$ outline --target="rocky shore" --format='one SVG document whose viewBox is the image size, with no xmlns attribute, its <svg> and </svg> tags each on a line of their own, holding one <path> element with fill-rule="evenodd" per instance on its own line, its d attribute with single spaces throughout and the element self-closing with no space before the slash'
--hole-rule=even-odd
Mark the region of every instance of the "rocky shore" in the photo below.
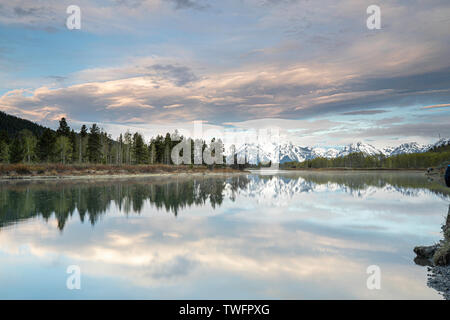
<svg viewBox="0 0 450 320">
<path fill-rule="evenodd" d="M 429 266 L 428 269 L 428 280 L 427 285 L 432 288 L 441 293 L 446 300 L 450 300 L 450 266 Z"/>
<path fill-rule="evenodd" d="M 446 300 L 450 300 L 450 206 L 446 221 L 446 222 L 441 228 L 445 238 L 438 243 L 431 246 L 418 246 L 413 249 L 416 254 L 415 263 L 423 266 L 427 266 L 428 270 L 428 280 L 427 285 L 442 294 Z"/>
</svg>

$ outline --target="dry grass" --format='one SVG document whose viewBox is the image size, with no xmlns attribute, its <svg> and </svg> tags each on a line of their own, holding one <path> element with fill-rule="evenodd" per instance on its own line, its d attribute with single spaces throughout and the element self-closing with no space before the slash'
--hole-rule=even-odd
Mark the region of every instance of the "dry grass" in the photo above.
<svg viewBox="0 0 450 320">
<path fill-rule="evenodd" d="M 129 165 L 77 164 L 64 165 L 62 164 L 0 164 L 0 176 L 6 177 L 25 176 L 59 176 L 68 175 L 72 176 L 89 175 L 109 175 L 132 174 L 168 173 L 192 173 L 207 172 L 211 171 L 207 166 L 181 166 L 157 164 L 153 165 Z M 215 168 L 213 172 L 235 172 L 236 170 L 229 168 Z"/>
</svg>

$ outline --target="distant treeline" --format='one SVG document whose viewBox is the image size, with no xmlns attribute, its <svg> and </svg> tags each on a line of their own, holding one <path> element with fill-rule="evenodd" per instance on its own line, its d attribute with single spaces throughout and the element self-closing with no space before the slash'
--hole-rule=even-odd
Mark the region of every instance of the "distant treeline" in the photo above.
<svg viewBox="0 0 450 320">
<path fill-rule="evenodd" d="M 35 136 L 39 136 L 43 133 L 46 128 L 42 126 L 31 121 L 19 118 L 15 116 L 10 115 L 0 111 L 0 130 L 2 133 L 3 137 L 7 136 L 8 138 L 12 138 L 16 136 L 21 130 L 26 129 L 32 132 Z"/>
<path fill-rule="evenodd" d="M 31 122 L 7 115 L 8 119 L 17 119 L 15 130 L 11 130 L 14 126 L 4 127 L 2 122 L 0 129 L 0 163 L 52 163 L 73 164 L 77 163 L 126 165 L 153 164 L 173 164 L 171 158 L 172 150 L 183 137 L 179 136 L 177 132 L 163 136 L 159 134 L 147 143 L 140 133 L 132 133 L 128 131 L 115 140 L 105 131 L 95 124 L 90 127 L 83 125 L 80 131 L 76 132 L 70 128 L 64 117 L 59 122 L 59 128 L 55 131 L 48 128 L 41 127 Z M 187 140 L 191 142 L 191 163 L 194 163 L 194 142 L 191 138 Z M 197 140 L 197 145 L 202 147 L 202 153 L 209 145 L 202 140 Z M 26 127 L 18 132 L 17 127 L 22 127 Z M 216 140 L 212 139 L 211 143 Z"/>
<path fill-rule="evenodd" d="M 318 157 L 314 159 L 301 162 L 287 162 L 282 164 L 281 168 L 287 169 L 302 168 L 341 168 L 370 169 L 421 169 L 438 166 L 450 161 L 450 147 L 448 144 L 447 146 L 443 146 L 424 153 L 402 154 L 388 157 L 381 155 L 368 156 L 363 153 L 353 153 L 346 156 L 330 159 Z"/>
</svg>

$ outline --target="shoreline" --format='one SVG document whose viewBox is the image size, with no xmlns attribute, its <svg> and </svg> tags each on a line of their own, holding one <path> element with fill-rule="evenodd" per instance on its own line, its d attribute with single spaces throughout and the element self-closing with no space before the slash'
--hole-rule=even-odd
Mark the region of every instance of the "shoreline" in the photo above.
<svg viewBox="0 0 450 320">
<path fill-rule="evenodd" d="M 49 180 L 104 179 L 123 179 L 153 177 L 188 176 L 218 176 L 242 174 L 248 174 L 248 171 L 238 170 L 226 167 L 188 166 L 182 165 L 178 166 L 174 165 L 103 165 L 78 164 L 73 165 L 51 164 L 16 164 L 12 165 L 0 165 L 0 181 Z"/>
<path fill-rule="evenodd" d="M 149 173 L 123 174 L 97 174 L 75 175 L 54 175 L 50 176 L 40 175 L 28 175 L 6 176 L 0 176 L 0 182 L 13 181 L 33 181 L 42 180 L 47 181 L 70 180 L 81 180 L 104 179 L 128 179 L 139 178 L 162 177 L 173 177 L 177 176 L 181 177 L 198 176 L 226 176 L 248 174 L 251 172 L 245 171 L 221 171 L 189 172 L 171 172 Z"/>
<path fill-rule="evenodd" d="M 155 170 L 151 167 L 137 167 L 130 169 L 115 167 L 98 169 L 91 167 L 87 167 L 82 170 L 73 169 L 68 166 L 61 172 L 53 172 L 50 174 L 47 170 L 43 173 L 23 173 L 12 172 L 13 174 L 0 175 L 0 182 L 5 181 L 30 181 L 43 180 L 47 181 L 66 180 L 115 179 L 147 178 L 154 177 L 171 177 L 178 176 L 182 177 L 195 176 L 223 176 L 249 174 L 262 174 L 269 173 L 273 174 L 280 173 L 309 172 L 338 172 L 342 173 L 361 172 L 414 172 L 427 174 L 422 169 L 378 169 L 322 168 L 298 168 L 271 170 L 248 168 L 244 170 L 239 170 L 228 168 L 221 168 L 209 169 L 205 167 L 190 168 L 186 168 L 174 166 L 168 166 L 164 168 L 159 168 Z M 151 168 L 150 172 L 146 171 L 147 168 Z M 113 170 L 118 168 L 121 170 Z"/>
<path fill-rule="evenodd" d="M 407 171 L 426 172 L 426 169 L 422 168 L 280 168 L 280 170 L 291 171 Z"/>
</svg>

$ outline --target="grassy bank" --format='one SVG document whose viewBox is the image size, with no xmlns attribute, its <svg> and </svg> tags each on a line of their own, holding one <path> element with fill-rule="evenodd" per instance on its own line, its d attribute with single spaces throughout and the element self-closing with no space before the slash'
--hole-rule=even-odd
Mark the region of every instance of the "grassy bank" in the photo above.
<svg viewBox="0 0 450 320">
<path fill-rule="evenodd" d="M 38 177 L 41 176 L 67 176 L 120 175 L 156 174 L 177 173 L 208 173 L 212 172 L 223 173 L 232 173 L 243 172 L 226 167 L 218 167 L 196 166 L 182 165 L 178 166 L 174 165 L 163 165 L 159 164 L 155 165 L 104 165 L 82 164 L 72 164 L 68 165 L 56 164 L 2 164 L 0 167 L 0 178 L 18 178 L 26 176 Z"/>
<path fill-rule="evenodd" d="M 424 168 L 358 168 L 338 167 L 315 168 L 310 168 L 300 167 L 296 168 L 288 167 L 284 167 L 280 168 L 280 169 L 288 171 L 426 171 L 426 169 Z"/>
</svg>

